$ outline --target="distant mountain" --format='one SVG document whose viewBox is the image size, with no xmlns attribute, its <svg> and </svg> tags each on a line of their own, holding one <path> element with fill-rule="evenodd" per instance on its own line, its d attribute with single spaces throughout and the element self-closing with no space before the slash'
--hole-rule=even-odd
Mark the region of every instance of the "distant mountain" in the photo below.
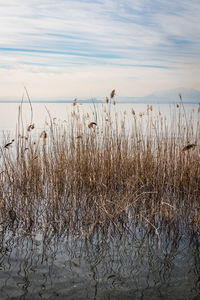
<svg viewBox="0 0 200 300">
<path fill-rule="evenodd" d="M 144 97 L 142 98 L 148 99 L 152 99 L 159 100 L 159 102 L 177 102 L 180 100 L 179 95 L 180 94 L 181 94 L 183 102 L 199 103 L 200 101 L 200 91 L 194 89 L 182 88 L 176 88 L 176 89 L 161 91 L 159 91 Z"/>
<path fill-rule="evenodd" d="M 74 100 L 72 98 L 71 100 L 67 99 L 66 100 L 60 99 L 52 99 L 48 100 L 42 99 L 37 100 L 31 99 L 31 102 L 34 103 L 45 103 L 43 104 L 50 103 L 73 103 Z M 105 103 L 101 100 L 99 100 L 95 98 L 89 98 L 89 99 L 77 100 L 77 103 L 82 104 L 87 103 L 91 104 L 98 103 Z M 21 103 L 21 100 L 1 100 L 0 98 L 0 103 Z M 29 103 L 29 100 L 25 99 L 24 101 L 23 99 L 23 103 Z"/>
<path fill-rule="evenodd" d="M 90 104 L 97 103 L 105 103 L 101 100 L 99 100 L 95 98 L 89 98 L 91 99 L 79 100 L 78 98 L 77 103 L 81 103 L 79 104 L 84 103 L 92 103 Z"/>
<path fill-rule="evenodd" d="M 200 91 L 195 89 L 182 88 L 178 88 L 176 89 L 166 90 L 162 91 L 158 91 L 146 96 L 142 97 L 116 97 L 116 102 L 119 103 L 144 103 L 151 104 L 156 103 L 160 104 L 165 103 L 176 103 L 180 101 L 179 94 L 181 94 L 183 102 L 186 103 L 196 104 L 200 103 Z M 33 103 L 72 103 L 74 99 L 73 98 L 65 97 L 57 97 L 59 98 L 39 99 L 31 99 L 32 104 Z M 82 104 L 87 103 L 92 104 L 105 103 L 105 97 L 98 97 L 98 99 L 96 98 L 91 98 L 79 99 L 78 97 L 77 103 Z M 22 100 L 1 99 L 0 97 L 0 103 L 20 103 L 21 101 Z M 26 98 L 23 103 L 29 102 Z"/>
<path fill-rule="evenodd" d="M 162 91 L 158 91 L 149 95 L 142 97 L 119 97 L 117 98 L 117 102 L 130 103 L 176 103 L 180 101 L 179 94 L 181 94 L 183 103 L 187 103 L 196 104 L 200 103 L 200 91 L 194 89 L 180 88 L 176 88 L 178 89 L 174 89 Z"/>
</svg>

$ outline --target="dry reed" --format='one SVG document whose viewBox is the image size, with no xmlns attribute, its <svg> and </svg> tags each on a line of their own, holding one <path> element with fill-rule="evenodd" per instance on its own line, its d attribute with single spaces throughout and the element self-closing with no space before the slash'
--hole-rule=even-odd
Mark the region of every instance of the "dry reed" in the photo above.
<svg viewBox="0 0 200 300">
<path fill-rule="evenodd" d="M 33 136 L 33 124 L 27 128 L 27 139 L 22 138 L 25 133 L 19 131 L 15 140 L 1 148 L 0 191 L 0 222 L 6 226 L 14 226 L 22 228 L 26 231 L 51 229 L 57 233 L 74 232 L 90 237 L 94 231 L 100 229 L 106 232 L 111 227 L 121 233 L 125 230 L 131 230 L 131 226 L 139 221 L 143 222 L 158 234 L 158 228 L 164 226 L 173 224 L 182 219 L 198 233 L 200 222 L 199 216 L 200 206 L 199 202 L 200 192 L 200 170 L 199 147 L 200 130 L 198 121 L 195 130 L 192 120 L 188 121 L 186 128 L 184 118 L 179 111 L 170 124 L 159 114 L 156 121 L 151 117 L 152 105 L 147 110 L 147 119 L 143 121 L 144 113 L 140 113 L 138 117 L 132 108 L 132 128 L 126 129 L 126 112 L 123 117 L 122 123 L 110 113 L 110 108 L 104 107 L 98 111 L 95 107 L 94 114 L 98 120 L 98 128 L 95 121 L 88 124 L 89 115 L 81 116 L 74 99 L 72 117 L 69 123 L 64 123 L 56 126 L 49 114 L 50 122 L 38 137 Z M 115 90 L 110 95 L 111 100 L 115 95 Z M 18 123 L 18 128 L 23 127 Z M 8 147 L 13 143 L 12 148 Z M 90 129 L 95 126 L 95 130 Z"/>
</svg>

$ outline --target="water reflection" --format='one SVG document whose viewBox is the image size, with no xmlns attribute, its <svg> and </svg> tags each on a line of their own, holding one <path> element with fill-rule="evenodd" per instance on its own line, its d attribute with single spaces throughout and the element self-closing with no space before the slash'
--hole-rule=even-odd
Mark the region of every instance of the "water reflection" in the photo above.
<svg viewBox="0 0 200 300">
<path fill-rule="evenodd" d="M 0 235 L 0 294 L 2 300 L 7 299 L 197 299 L 200 292 L 200 241 L 198 236 L 193 236 L 176 232 L 170 233 L 162 232 L 161 237 L 161 243 L 159 247 L 156 235 L 141 229 L 139 234 L 118 235 L 114 237 L 102 235 L 95 233 L 91 239 L 76 238 L 52 235 L 42 235 L 38 234 L 22 235 L 16 234 L 14 230 L 2 229 Z"/>
</svg>

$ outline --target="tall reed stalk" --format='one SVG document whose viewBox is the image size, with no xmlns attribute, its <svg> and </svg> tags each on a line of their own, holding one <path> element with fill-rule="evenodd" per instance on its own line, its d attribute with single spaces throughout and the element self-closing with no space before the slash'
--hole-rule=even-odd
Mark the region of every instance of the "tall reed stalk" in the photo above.
<svg viewBox="0 0 200 300">
<path fill-rule="evenodd" d="M 105 231 L 109 230 L 110 226 L 121 233 L 125 229 L 129 230 L 133 224 L 139 220 L 146 223 L 153 230 L 157 230 L 161 226 L 172 224 L 182 219 L 198 233 L 200 222 L 200 150 L 199 146 L 200 134 L 199 121 L 195 125 L 192 118 L 186 120 L 179 107 L 174 107 L 173 117 L 169 123 L 161 114 L 153 118 L 152 106 L 147 106 L 147 112 L 137 115 L 133 109 L 128 123 L 126 112 L 119 118 L 114 105 L 110 103 L 111 99 L 107 99 L 104 106 L 95 105 L 93 113 L 81 114 L 76 101 L 72 106 L 71 118 L 66 122 L 55 124 L 49 113 L 49 123 L 38 136 L 32 123 L 27 128 L 23 127 L 20 110 L 16 139 L 9 146 L 3 145 L 0 150 L 0 221 L 3 226 L 14 226 L 30 232 L 36 230 L 53 230 L 60 233 L 73 232 L 90 236 L 97 228 Z"/>
</svg>

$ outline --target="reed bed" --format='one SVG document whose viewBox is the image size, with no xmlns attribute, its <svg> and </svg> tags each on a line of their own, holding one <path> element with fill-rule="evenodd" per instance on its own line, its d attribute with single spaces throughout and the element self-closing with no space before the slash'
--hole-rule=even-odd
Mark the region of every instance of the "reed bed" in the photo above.
<svg viewBox="0 0 200 300">
<path fill-rule="evenodd" d="M 159 239 L 161 229 L 173 226 L 185 226 L 197 234 L 200 234 L 200 149 L 199 145 L 200 135 L 200 127 L 198 119 L 195 124 L 193 117 L 186 116 L 182 102 L 172 111 L 170 123 L 159 112 L 157 118 L 153 117 L 153 106 L 147 106 L 146 111 L 137 115 L 133 109 L 127 118 L 127 112 L 122 113 L 120 119 L 115 109 L 115 93 L 112 91 L 110 98 L 106 98 L 105 105 L 94 105 L 92 113 L 81 114 L 76 99 L 72 105 L 71 116 L 67 121 L 57 122 L 49 113 L 49 121 L 41 132 L 37 132 L 32 121 L 25 129 L 21 116 L 21 106 L 19 110 L 18 128 L 15 139 L 6 140 L 0 150 L 0 218 L 1 226 L 19 229 L 27 233 L 38 231 L 46 232 L 50 231 L 60 234 L 68 234 L 83 235 L 88 238 L 99 231 L 112 234 L 117 232 L 121 235 L 125 231 L 133 232 L 138 223 L 144 224 L 147 230 L 156 233 Z"/>
</svg>

